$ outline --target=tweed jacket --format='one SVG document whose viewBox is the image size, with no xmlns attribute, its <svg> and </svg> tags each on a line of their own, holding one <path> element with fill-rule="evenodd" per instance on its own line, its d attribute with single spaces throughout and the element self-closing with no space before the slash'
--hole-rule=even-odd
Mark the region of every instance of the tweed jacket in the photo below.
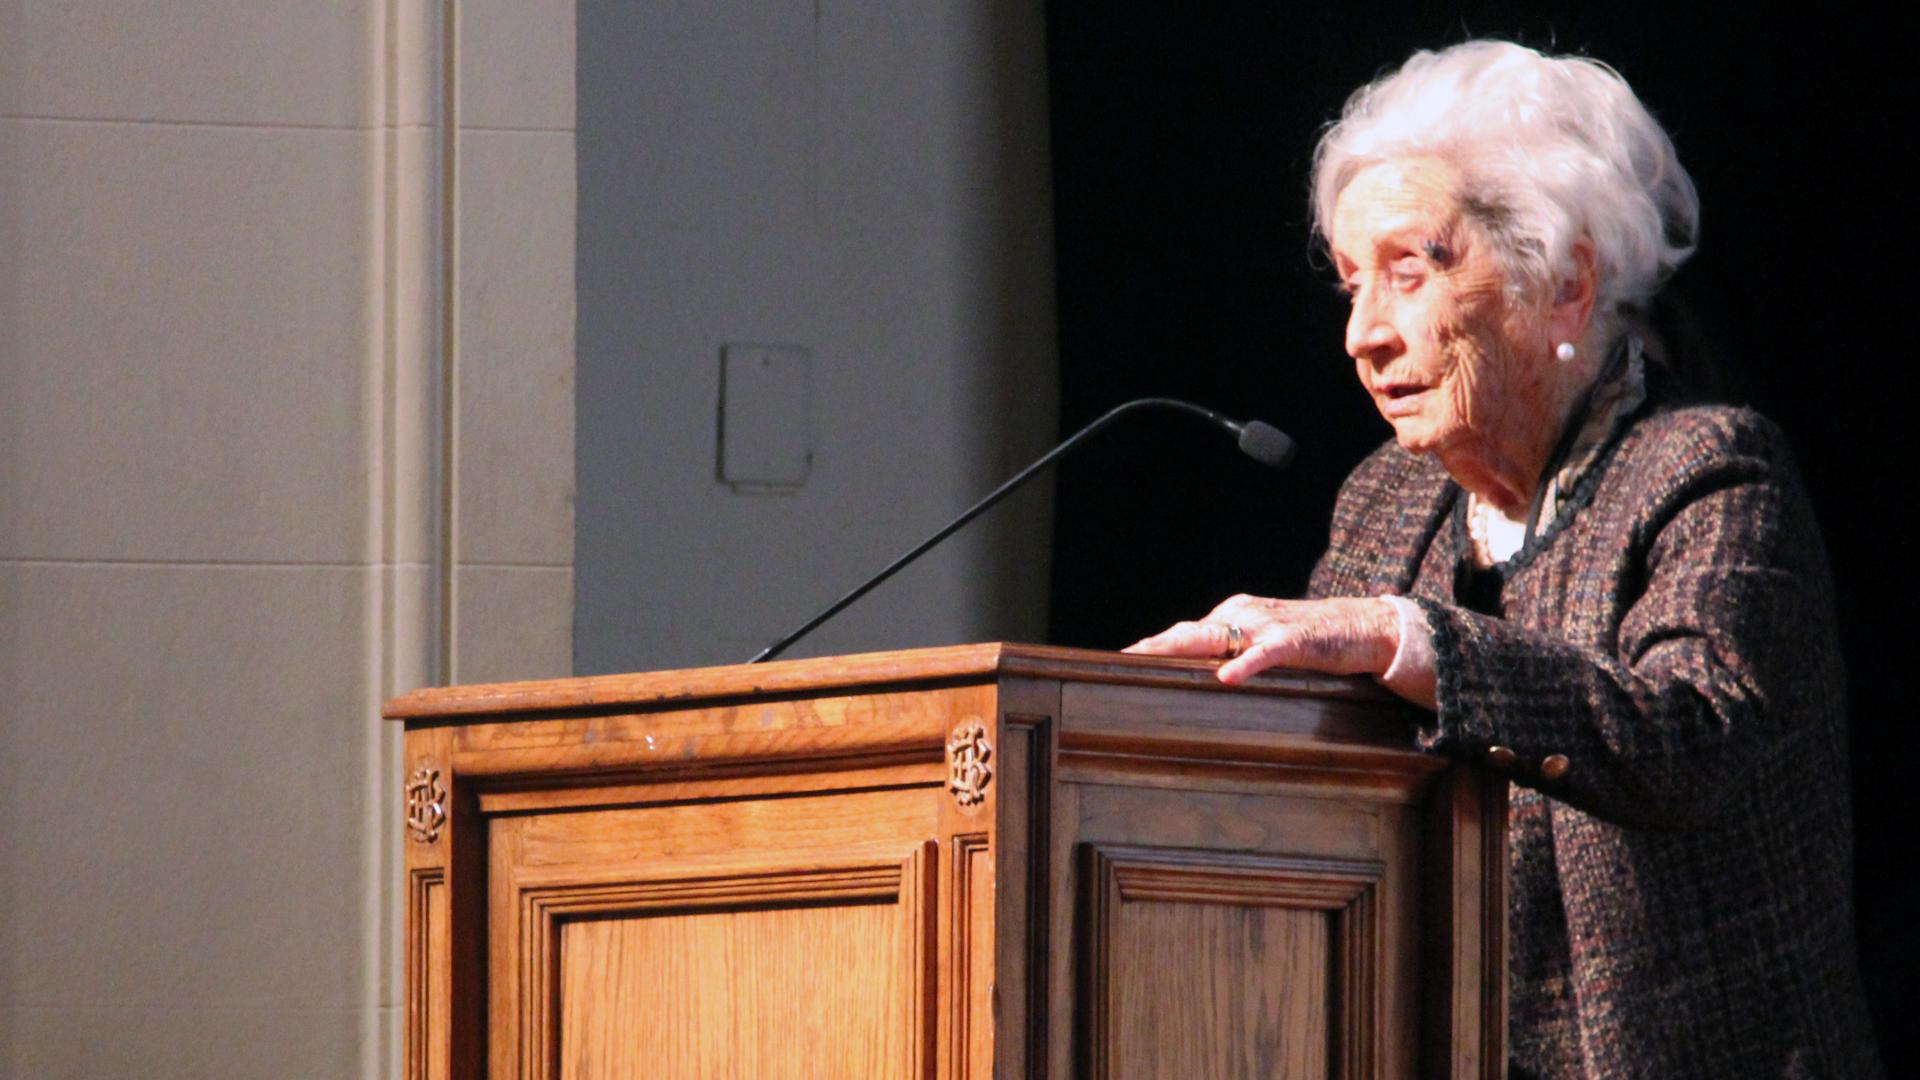
<svg viewBox="0 0 1920 1080">
<path fill-rule="evenodd" d="M 1351 474 L 1337 502 L 1328 550 L 1311 577 L 1311 596 L 1409 595 L 1425 613 L 1435 642 L 1438 708 L 1415 732 L 1421 748 L 1497 768 L 1510 751 L 1510 1054 L 1515 1077 L 1670 1078 L 1877 1077 L 1881 1074 L 1857 969 L 1851 905 L 1851 848 L 1843 680 L 1826 553 L 1781 433 L 1757 413 L 1728 407 L 1646 408 L 1624 424 L 1543 534 L 1498 568 L 1490 611 L 1471 611 L 1454 596 L 1464 543 L 1457 487 L 1437 464 L 1386 444 Z"/>
</svg>

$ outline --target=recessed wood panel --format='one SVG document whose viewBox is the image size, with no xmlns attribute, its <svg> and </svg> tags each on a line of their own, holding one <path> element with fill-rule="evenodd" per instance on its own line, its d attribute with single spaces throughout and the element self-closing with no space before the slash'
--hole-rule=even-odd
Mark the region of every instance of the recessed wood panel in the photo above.
<svg viewBox="0 0 1920 1080">
<path fill-rule="evenodd" d="M 993 1064 L 993 965 L 995 877 L 990 844 L 986 834 L 965 834 L 954 837 L 950 845 L 953 908 L 951 916 L 948 985 L 950 1046 L 946 1075 L 954 1078 L 991 1077 Z"/>
<path fill-rule="evenodd" d="M 1081 859 L 1088 930 L 1082 981 L 1087 1004 L 1085 1049 L 1092 1077 L 1371 1077 L 1382 1050 L 1376 1019 L 1382 957 L 1375 895 L 1384 867 L 1379 862 L 1186 849 L 1087 846 Z"/>
<path fill-rule="evenodd" d="M 1327 1076 L 1330 918 L 1326 912 L 1192 903 L 1148 902 L 1124 904 L 1115 917 L 1110 981 L 1109 1077 L 1156 1077 L 1261 1078 Z"/>
<path fill-rule="evenodd" d="M 937 932 L 934 841 L 912 838 L 911 822 L 930 833 L 939 792 L 926 790 L 498 818 L 491 831 L 489 1036 L 494 1073 L 530 1078 L 568 1076 L 816 1076 L 823 1061 L 852 1063 L 862 1076 L 926 1076 L 934 1061 Z"/>
<path fill-rule="evenodd" d="M 567 921 L 560 934 L 559 983 L 560 1076 L 569 1080 L 640 1077 L 669 1080 L 731 1076 L 806 1078 L 828 1075 L 903 1077 L 916 1027 L 908 1013 L 914 996 L 900 986 L 902 918 L 898 903 L 860 903 L 757 910 L 697 912 Z"/>
<path fill-rule="evenodd" d="M 514 942 L 495 956 L 495 1038 L 495 1069 L 523 1077 L 618 1077 L 817 1076 L 824 1062 L 845 1063 L 863 1077 L 923 1077 L 931 1069 L 934 1008 L 933 844 L 916 845 L 903 862 L 833 866 L 742 866 L 722 875 L 553 883 L 511 890 L 515 913 L 496 940 Z"/>
<path fill-rule="evenodd" d="M 409 872 L 406 973 L 409 1040 L 405 1071 L 409 1080 L 445 1080 L 448 1063 L 444 1055 L 433 1051 L 449 1044 L 449 1002 L 439 974 L 449 961 L 446 938 L 448 917 L 444 869 L 433 867 Z"/>
</svg>

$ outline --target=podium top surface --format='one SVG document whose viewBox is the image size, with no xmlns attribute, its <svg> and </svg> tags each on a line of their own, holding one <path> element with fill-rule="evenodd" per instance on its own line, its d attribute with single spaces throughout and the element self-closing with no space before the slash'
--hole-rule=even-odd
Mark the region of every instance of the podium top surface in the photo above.
<svg viewBox="0 0 1920 1080">
<path fill-rule="evenodd" d="M 382 708 L 384 718 L 406 720 L 636 706 L 677 705 L 771 694 L 794 694 L 931 684 L 952 684 L 1024 677 L 1389 703 L 1398 700 L 1369 680 L 1298 672 L 1264 674 L 1239 687 L 1225 687 L 1215 676 L 1220 661 L 1149 657 L 1103 651 L 999 642 L 692 669 L 420 689 L 392 698 Z"/>
</svg>

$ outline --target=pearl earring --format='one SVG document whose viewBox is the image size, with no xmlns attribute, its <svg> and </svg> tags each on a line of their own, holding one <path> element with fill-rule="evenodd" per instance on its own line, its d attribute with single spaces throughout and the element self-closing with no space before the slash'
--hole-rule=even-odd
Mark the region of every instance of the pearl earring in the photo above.
<svg viewBox="0 0 1920 1080">
<path fill-rule="evenodd" d="M 1555 351 L 1556 358 L 1563 363 L 1569 363 L 1575 359 L 1577 352 L 1575 344 L 1569 341 L 1559 343 Z"/>
</svg>

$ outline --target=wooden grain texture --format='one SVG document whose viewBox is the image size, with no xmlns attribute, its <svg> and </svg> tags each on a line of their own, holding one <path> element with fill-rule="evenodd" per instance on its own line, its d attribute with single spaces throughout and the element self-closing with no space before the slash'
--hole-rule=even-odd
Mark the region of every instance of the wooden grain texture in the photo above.
<svg viewBox="0 0 1920 1080">
<path fill-rule="evenodd" d="M 555 774 L 546 785 L 527 780 L 485 788 L 478 793 L 479 807 L 485 815 L 708 802 L 745 798 L 776 798 L 784 796 L 943 787 L 947 770 L 931 746 L 903 759 L 879 765 L 870 761 L 843 768 L 844 762 L 817 759 L 784 767 L 717 769 L 701 775 L 684 777 L 650 771 L 638 778 L 623 773 Z"/>
<path fill-rule="evenodd" d="M 1108 1049 L 1094 1075 L 1117 1078 L 1231 1078 L 1322 1077 L 1328 1075 L 1331 922 L 1326 912 L 1186 903 L 1128 903 L 1114 931 Z"/>
<path fill-rule="evenodd" d="M 947 1080 L 991 1076 L 994 1041 L 993 948 L 998 937 L 993 899 L 997 888 L 995 812 L 1005 787 L 1004 739 L 997 725 L 986 725 L 986 763 L 996 772 L 977 800 L 956 798 L 946 784 L 953 779 L 950 763 L 942 763 L 944 797 L 938 799 L 939 873 L 936 885 L 940 906 L 937 954 L 939 973 L 934 1019 L 937 1039 L 937 1073 Z M 984 723 L 979 713 L 969 710 L 956 716 L 955 728 L 974 732 Z"/>
<path fill-rule="evenodd" d="M 422 769 L 435 770 L 446 791 L 444 822 L 431 841 L 409 829 L 403 842 L 406 897 L 404 972 L 404 1068 L 409 1080 L 436 1080 L 484 1075 L 487 1026 L 485 951 L 470 946 L 485 936 L 485 820 L 478 814 L 471 789 L 450 767 L 453 735 L 443 730 L 409 730 L 404 741 L 402 776 L 411 777 Z M 392 794 L 404 804 L 404 790 Z"/>
<path fill-rule="evenodd" d="M 448 1080 L 448 1063 L 444 1055 L 431 1052 L 448 1044 L 450 1005 L 447 992 L 435 976 L 448 970 L 448 905 L 444 870 L 438 866 L 412 870 L 408 876 L 406 928 L 405 983 L 407 988 L 405 1024 L 409 1033 L 405 1073 L 410 1080 Z"/>
<path fill-rule="evenodd" d="M 1127 734 L 1135 728 L 1150 732 L 1178 729 L 1308 737 L 1355 750 L 1370 745 L 1408 753 L 1407 728 L 1381 724 L 1382 714 L 1394 712 L 1398 703 L 1353 694 L 1344 698 L 1298 695 L 1249 695 L 1239 688 L 1201 681 L 1172 696 L 1156 683 L 1070 682 L 1061 687 L 1064 744 L 1072 747 L 1078 739 Z"/>
<path fill-rule="evenodd" d="M 534 1078 L 588 1065 L 581 1052 L 629 1054 L 607 1012 L 583 1004 L 583 979 L 610 979 L 624 1010 L 639 1000 L 686 1021 L 675 1009 L 711 1010 L 707 1003 L 763 985 L 788 996 L 805 981 L 801 971 L 831 964 L 813 978 L 865 982 L 867 994 L 899 999 L 882 1018 L 894 1027 L 876 1035 L 879 1013 L 848 1012 L 833 989 L 822 1000 L 828 1012 L 780 1011 L 772 999 L 755 1005 L 730 1027 L 708 1022 L 670 1076 L 695 1075 L 728 1046 L 761 1069 L 772 1047 L 839 1053 L 887 1048 L 884 1070 L 871 1055 L 856 1059 L 876 1075 L 925 1076 L 934 1063 L 936 853 L 931 839 L 942 795 L 936 788 L 515 816 L 498 819 L 492 833 L 490 940 L 491 1058 L 494 1074 Z M 681 983 L 656 984 L 619 966 L 633 957 L 650 955 L 647 966 L 682 965 L 678 980 L 707 961 L 748 968 L 747 973 L 716 971 L 691 1006 L 633 996 L 686 988 Z M 829 1020 L 858 1027 L 833 1046 L 793 1040 L 797 1031 Z M 845 953 L 856 941 L 879 957 L 854 962 Z M 890 910 L 883 934 L 870 907 Z M 646 949 L 715 951 L 647 954 Z M 575 1024 L 575 1043 L 567 1043 L 567 1024 Z M 601 961 L 600 947 L 620 961 Z"/>
<path fill-rule="evenodd" d="M 1386 867 L 1377 861 L 1263 855 L 1193 849 L 1090 846 L 1084 849 L 1086 1044 L 1089 1076 L 1103 1077 L 1202 1075 L 1228 1077 L 1329 1075 L 1373 1076 L 1388 1057 L 1387 1031 L 1379 1024 L 1380 985 L 1387 961 L 1378 894 Z"/>
<path fill-rule="evenodd" d="M 1139 656 L 1101 651 L 1003 643 L 980 644 L 688 670 L 420 689 L 387 701 L 382 714 L 391 719 L 461 718 L 643 706 L 681 708 L 718 700 L 766 700 L 785 695 L 816 695 L 889 686 L 1026 677 L 1085 682 L 1105 682 L 1176 689 L 1218 689 L 1218 661 Z M 1282 671 L 1258 677 L 1234 691 L 1241 694 L 1338 699 L 1387 704 L 1396 700 L 1369 680 Z"/>
<path fill-rule="evenodd" d="M 1059 784 L 1052 795 L 1044 912 L 1047 935 L 1053 946 L 1043 956 L 1048 992 L 1035 1021 L 1044 1027 L 1045 1065 L 1034 1070 L 1034 1075 L 1062 1078 L 1083 1076 L 1075 1061 L 1086 1059 L 1080 1031 L 1087 1014 L 1089 995 L 1076 979 L 1076 966 L 1085 967 L 1081 958 L 1087 947 L 1081 932 L 1085 927 L 1085 908 L 1079 899 L 1081 869 L 1077 856 L 1085 835 L 1080 816 L 1086 785 Z"/>
<path fill-rule="evenodd" d="M 1287 856 L 1379 860 L 1382 856 L 1385 819 L 1394 812 L 1390 805 L 1322 798 L 1274 798 L 1238 793 L 1184 792 L 1101 784 L 1073 785 L 1080 797 L 1076 839 L 1083 843 L 1248 852 Z"/>
<path fill-rule="evenodd" d="M 836 865 L 865 852 L 893 852 L 935 835 L 941 791 L 929 789 L 835 793 L 776 799 L 747 799 L 496 818 L 496 837 L 514 836 L 519 847 L 509 873 L 519 882 L 576 881 L 598 876 L 614 879 L 668 862 L 685 872 L 726 874 L 736 866 L 758 866 L 774 855 L 785 865 Z"/>
<path fill-rule="evenodd" d="M 1244 790 L 1270 796 L 1339 794 L 1410 803 L 1420 800 L 1433 777 L 1447 766 L 1443 760 L 1414 751 L 1403 709 L 1353 701 L 1249 696 L 1216 686 L 1172 694 L 1155 687 L 1097 683 L 1063 685 L 1059 744 L 1061 780 L 1156 786 L 1176 790 Z"/>
<path fill-rule="evenodd" d="M 566 1080 L 622 1080 L 633 1077 L 685 1080 L 738 1077 L 790 1078 L 798 1080 L 826 1075 L 908 1077 L 909 998 L 900 984 L 901 914 L 895 904 L 870 903 L 573 921 L 566 924 L 560 946 L 560 1076 Z"/>
<path fill-rule="evenodd" d="M 696 707 L 665 713 L 499 720 L 447 728 L 458 773 L 478 784 L 481 806 L 486 813 L 508 813 L 627 804 L 669 803 L 944 784 L 944 743 L 956 720 L 992 718 L 996 698 L 992 685 L 933 687 L 914 694 L 884 693 Z"/>
<path fill-rule="evenodd" d="M 1053 992 L 1052 967 L 1056 939 L 1051 932 L 1054 867 L 1052 844 L 1058 723 L 1062 685 L 1057 679 L 1005 678 L 999 684 L 999 750 L 1003 773 L 994 808 L 992 860 L 997 884 L 992 901 L 995 936 L 982 959 L 994 973 L 990 1030 L 994 1039 L 991 1066 L 994 1076 L 1043 1078 L 1049 1075 Z"/>
<path fill-rule="evenodd" d="M 1424 967 L 1422 1045 L 1423 1075 L 1451 1080 L 1502 1080 L 1506 1073 L 1507 869 L 1507 781 L 1504 776 L 1461 769 L 1451 772 L 1435 788 L 1426 821 L 1422 950 Z"/>
<path fill-rule="evenodd" d="M 523 1015 L 535 1022 L 557 1015 L 556 1044 L 523 1042 L 523 1074 L 543 1075 L 548 1058 L 556 1059 L 561 1077 L 807 1077 L 829 1073 L 881 1077 L 925 1077 L 931 1074 L 933 1002 L 932 845 L 922 845 L 897 866 L 776 870 L 717 877 L 538 890 L 524 922 L 533 928 L 521 964 L 537 967 L 548 956 L 559 970 L 527 981 L 529 988 L 551 985 L 555 999 L 523 1002 Z"/>
<path fill-rule="evenodd" d="M 1417 853 L 1395 840 L 1414 825 L 1417 808 L 1389 803 L 1076 784 L 1071 824 L 1079 921 L 1077 975 L 1071 1007 L 1076 1015 L 1076 1054 L 1093 1076 L 1124 1075 L 1127 1040 L 1114 1034 L 1121 994 L 1112 979 L 1134 969 L 1118 944 L 1127 913 L 1139 902 L 1332 912 L 1328 1000 L 1322 1003 L 1328 1067 L 1343 1076 L 1412 1076 L 1417 1061 L 1413 1036 L 1420 1021 L 1418 999 L 1386 989 L 1418 980 L 1419 926 L 1403 897 L 1417 879 Z M 1268 915 L 1238 915 L 1239 924 L 1216 912 L 1185 914 L 1186 923 L 1162 922 L 1161 930 L 1181 925 L 1210 933 L 1279 931 Z M 1299 1067 L 1299 1047 L 1242 1043 L 1233 1061 L 1272 1062 L 1276 1053 Z M 1240 1015 L 1231 1001 L 1194 1007 L 1217 1019 Z M 1213 1027 L 1213 1037 L 1244 1039 L 1260 1034 L 1230 1027 Z M 1229 979 L 1236 985 L 1262 986 L 1257 974 L 1243 973 Z M 1204 971 L 1183 976 L 1197 985 L 1217 986 Z M 1190 964 L 1232 964 L 1232 959 L 1195 957 Z M 1200 1039 L 1197 1028 L 1181 1037 Z"/>
<path fill-rule="evenodd" d="M 950 896 L 943 959 L 943 989 L 946 1002 L 939 1025 L 946 1041 L 946 1065 L 942 1075 L 953 1078 L 991 1077 L 993 1056 L 993 965 L 995 877 L 991 846 L 986 832 L 955 835 L 947 846 L 949 857 L 948 884 Z"/>
<path fill-rule="evenodd" d="M 878 752 L 922 746 L 930 737 L 944 738 L 955 709 L 966 707 L 949 700 L 949 693 L 965 694 L 958 689 L 913 694 L 873 693 L 811 700 L 766 702 L 752 705 L 693 706 L 670 713 L 615 713 L 601 716 L 553 718 L 538 722 L 511 720 L 462 726 L 456 746 L 467 770 L 498 774 L 513 771 L 512 765 L 488 766 L 488 761 L 523 759 L 542 772 L 555 764 L 584 768 L 637 764 L 666 766 L 741 757 L 776 757 L 801 761 L 820 752 Z"/>
</svg>

